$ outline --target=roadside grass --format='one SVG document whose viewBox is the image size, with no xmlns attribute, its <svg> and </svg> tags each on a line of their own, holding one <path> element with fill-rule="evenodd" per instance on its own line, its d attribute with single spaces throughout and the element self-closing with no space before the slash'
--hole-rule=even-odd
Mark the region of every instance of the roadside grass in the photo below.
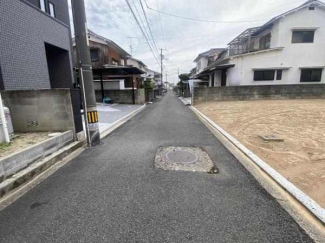
<svg viewBox="0 0 325 243">
<path fill-rule="evenodd" d="M 0 143 L 0 153 L 3 152 L 7 151 L 8 148 L 12 146 L 12 145 L 11 141 L 10 143 Z"/>
</svg>

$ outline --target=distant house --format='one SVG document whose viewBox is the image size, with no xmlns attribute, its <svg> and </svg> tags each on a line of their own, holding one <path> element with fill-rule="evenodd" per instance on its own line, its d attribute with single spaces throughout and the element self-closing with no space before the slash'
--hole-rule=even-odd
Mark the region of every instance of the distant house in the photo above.
<svg viewBox="0 0 325 243">
<path fill-rule="evenodd" d="M 132 57 L 122 48 L 114 42 L 89 30 L 88 29 L 89 46 L 94 78 L 96 95 L 97 101 L 102 101 L 105 97 L 105 91 L 110 90 L 122 90 L 135 89 L 139 88 L 139 80 L 144 71 L 137 67 L 127 66 L 127 60 Z M 75 43 L 73 40 L 73 50 L 75 59 L 75 67 L 78 67 L 77 61 L 77 53 Z"/>
<path fill-rule="evenodd" d="M 147 65 L 145 64 L 140 60 L 136 59 L 132 57 L 129 57 L 127 61 L 127 65 L 130 66 L 136 67 L 142 70 L 142 71 L 146 71 Z"/>
<path fill-rule="evenodd" d="M 217 59 L 197 75 L 199 77 L 209 75 L 210 86 L 264 85 L 299 84 L 310 84 L 325 83 L 325 78 L 323 74 L 323 70 L 325 66 L 325 4 L 316 0 L 311 0 L 298 7 L 280 15 L 272 19 L 262 26 L 251 28 L 246 30 L 228 44 L 227 52 L 220 53 Z"/>
<path fill-rule="evenodd" d="M 219 53 L 225 50 L 225 48 L 214 48 L 212 49 L 211 49 L 202 53 L 200 53 L 194 61 L 196 64 L 196 72 L 197 74 L 203 71 L 204 71 L 204 69 L 216 59 Z"/>
<path fill-rule="evenodd" d="M 135 77 L 136 87 L 138 87 L 143 84 L 144 81 L 146 76 L 147 65 L 145 64 L 140 60 L 136 59 L 132 57 L 129 57 L 127 61 L 127 65 L 133 67 L 137 68 L 143 71 L 145 73 L 140 76 Z"/>
<path fill-rule="evenodd" d="M 146 72 L 145 76 L 146 74 L 145 78 L 146 80 L 149 79 L 153 79 L 156 83 L 156 87 L 160 87 L 158 86 L 162 85 L 161 82 L 161 74 L 148 68 L 146 68 Z"/>
<path fill-rule="evenodd" d="M 106 66 L 112 65 L 117 66 L 126 66 L 127 59 L 132 56 L 113 41 L 99 35 L 88 29 L 88 35 L 90 54 L 93 69 L 94 68 L 102 68 Z M 75 44 L 73 41 L 74 56 L 74 60 L 77 60 L 77 54 Z M 74 66 L 77 66 L 76 62 Z"/>
<path fill-rule="evenodd" d="M 196 63 L 196 68 L 191 70 L 190 74 L 192 79 L 194 79 L 193 84 L 195 86 L 207 86 L 211 85 L 211 81 L 212 83 L 213 76 L 209 74 L 204 72 L 208 66 L 215 62 L 218 58 L 220 54 L 225 52 L 226 48 L 214 48 L 199 54 L 197 58 L 193 61 Z"/>
</svg>

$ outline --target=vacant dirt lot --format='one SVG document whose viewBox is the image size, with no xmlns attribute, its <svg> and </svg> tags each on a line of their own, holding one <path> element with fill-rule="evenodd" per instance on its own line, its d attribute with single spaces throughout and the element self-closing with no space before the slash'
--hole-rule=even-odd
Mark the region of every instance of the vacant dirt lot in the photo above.
<svg viewBox="0 0 325 243">
<path fill-rule="evenodd" d="M 47 139 L 49 139 L 48 132 L 37 132 L 33 133 L 23 133 L 15 134 L 18 136 L 10 141 L 12 142 L 8 144 L 2 143 L 0 145 L 0 158 L 4 157 L 21 150 L 46 140 Z"/>
<path fill-rule="evenodd" d="M 244 101 L 210 102 L 203 103 L 196 106 L 199 110 L 216 122 L 220 126 L 236 138 L 261 158 L 316 201 L 323 207 L 325 207 L 325 100 L 262 100 L 258 101 Z M 282 142 L 266 142 L 258 136 L 274 135 L 285 140 Z"/>
</svg>

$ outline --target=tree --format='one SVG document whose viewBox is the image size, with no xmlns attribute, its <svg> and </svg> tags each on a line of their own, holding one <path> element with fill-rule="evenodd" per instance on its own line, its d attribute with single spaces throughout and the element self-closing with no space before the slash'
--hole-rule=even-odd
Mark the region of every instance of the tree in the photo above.
<svg viewBox="0 0 325 243">
<path fill-rule="evenodd" d="M 147 79 L 144 83 L 144 88 L 147 89 L 152 89 L 156 87 L 156 81 L 155 83 L 154 79 Z"/>
<path fill-rule="evenodd" d="M 184 73 L 179 75 L 179 79 L 182 81 L 186 81 L 190 79 L 190 74 L 188 73 Z"/>
</svg>

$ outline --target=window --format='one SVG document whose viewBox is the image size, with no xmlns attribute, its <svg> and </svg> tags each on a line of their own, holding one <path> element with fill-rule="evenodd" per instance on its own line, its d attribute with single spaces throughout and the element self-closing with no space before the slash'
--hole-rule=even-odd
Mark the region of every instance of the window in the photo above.
<svg viewBox="0 0 325 243">
<path fill-rule="evenodd" d="M 99 50 L 97 49 L 90 49 L 91 62 L 99 62 Z"/>
<path fill-rule="evenodd" d="M 52 17 L 55 18 L 55 8 L 53 3 L 49 2 L 49 12 Z"/>
<path fill-rule="evenodd" d="M 250 45 L 249 49 L 250 47 L 249 51 L 254 51 L 255 49 L 255 44 L 256 43 L 252 42 L 251 41 Z"/>
<path fill-rule="evenodd" d="M 45 6 L 45 0 L 39 0 L 39 5 L 41 10 L 45 12 L 46 11 Z"/>
<path fill-rule="evenodd" d="M 292 43 L 313 43 L 314 41 L 314 30 L 310 31 L 293 31 L 292 39 Z"/>
<path fill-rule="evenodd" d="M 111 61 L 113 65 L 119 65 L 119 61 L 117 59 L 113 58 L 112 59 Z"/>
<path fill-rule="evenodd" d="M 276 79 L 277 80 L 282 80 L 282 70 L 277 70 Z"/>
<path fill-rule="evenodd" d="M 261 70 L 257 71 L 254 71 L 254 81 L 273 81 L 275 76 L 275 70 Z"/>
<path fill-rule="evenodd" d="M 322 73 L 322 69 L 302 69 L 301 72 L 301 82 L 320 82 L 321 80 Z"/>
<path fill-rule="evenodd" d="M 271 34 L 269 34 L 260 38 L 260 48 L 258 49 L 262 49 L 261 50 L 270 48 L 271 36 Z"/>
</svg>

